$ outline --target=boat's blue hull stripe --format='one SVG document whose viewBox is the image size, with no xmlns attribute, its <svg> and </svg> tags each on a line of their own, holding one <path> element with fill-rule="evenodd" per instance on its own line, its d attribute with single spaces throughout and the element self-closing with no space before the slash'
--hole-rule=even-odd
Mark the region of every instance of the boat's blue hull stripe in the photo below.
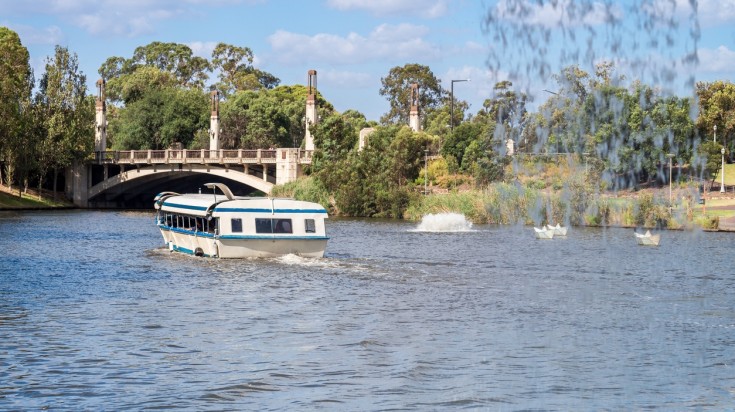
<svg viewBox="0 0 735 412">
<path fill-rule="evenodd" d="M 162 230 L 193 236 L 207 238 L 227 240 L 327 240 L 330 238 L 326 236 L 289 236 L 268 234 L 252 235 L 226 235 L 216 236 L 210 233 L 204 232 L 197 232 L 174 228 L 162 225 L 157 226 Z"/>
<path fill-rule="evenodd" d="M 164 201 L 163 205 L 169 207 L 192 210 L 202 211 L 206 211 L 207 209 L 206 207 L 189 205 L 172 203 L 168 203 Z"/>
<path fill-rule="evenodd" d="M 223 235 L 219 236 L 219 239 L 226 240 L 328 240 L 329 238 L 325 236 L 276 236 L 268 234 L 269 235 Z"/>
<path fill-rule="evenodd" d="M 162 230 L 164 230 L 187 235 L 193 235 L 197 237 L 211 238 L 215 238 L 215 235 L 211 233 L 198 231 L 193 231 L 177 228 L 170 227 L 163 225 L 158 224 L 158 227 Z"/>
<path fill-rule="evenodd" d="M 230 208 L 219 207 L 215 208 L 215 212 L 232 213 L 272 213 L 270 212 L 279 213 L 322 213 L 327 214 L 326 210 L 322 209 L 274 209 L 274 210 L 267 208 Z"/>
<path fill-rule="evenodd" d="M 273 210 L 269 208 L 237 208 L 215 207 L 215 212 L 230 213 L 310 213 L 325 214 L 327 213 L 325 209 L 277 209 Z M 206 211 L 206 207 L 164 202 L 164 206 L 189 210 Z"/>
<path fill-rule="evenodd" d="M 182 247 L 176 245 L 172 245 L 173 251 L 194 255 L 194 251 L 193 251 L 190 249 Z M 205 254 L 204 253 L 203 257 L 212 257 L 212 256 Z"/>
</svg>

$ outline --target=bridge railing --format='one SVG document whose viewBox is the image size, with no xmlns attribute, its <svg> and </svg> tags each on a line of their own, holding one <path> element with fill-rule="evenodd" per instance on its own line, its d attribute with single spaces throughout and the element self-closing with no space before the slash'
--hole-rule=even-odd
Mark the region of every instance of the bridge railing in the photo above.
<svg viewBox="0 0 735 412">
<path fill-rule="evenodd" d="M 93 162 L 99 164 L 185 164 L 189 163 L 234 164 L 276 164 L 277 149 L 265 149 L 249 150 L 245 149 L 229 150 L 183 150 L 167 149 L 165 150 L 138 150 L 116 151 L 95 152 Z M 311 163 L 312 157 L 312 152 L 298 149 L 297 158 L 299 163 Z"/>
</svg>

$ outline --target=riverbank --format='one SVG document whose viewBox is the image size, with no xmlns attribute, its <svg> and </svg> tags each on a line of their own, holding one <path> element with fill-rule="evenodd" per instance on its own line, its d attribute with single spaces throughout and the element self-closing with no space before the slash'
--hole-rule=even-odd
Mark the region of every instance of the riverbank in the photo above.
<svg viewBox="0 0 735 412">
<path fill-rule="evenodd" d="M 643 190 L 594 193 L 574 184 L 562 190 L 543 189 L 539 190 L 512 184 L 494 184 L 483 190 L 470 190 L 428 195 L 419 199 L 408 207 L 403 217 L 409 220 L 420 220 L 424 215 L 448 212 L 462 213 L 473 223 L 541 225 L 560 223 L 564 225 L 602 227 L 638 227 L 679 230 L 701 229 L 711 231 L 735 231 L 735 193 L 707 194 L 704 203 L 700 203 L 696 190 L 686 186 L 677 187 L 672 192 L 670 205 L 668 188 L 652 188 Z"/>
<path fill-rule="evenodd" d="M 19 197 L 17 190 L 11 190 L 4 185 L 0 185 L 0 210 L 35 210 L 58 209 L 63 209 L 74 208 L 73 204 L 64 200 L 53 200 L 53 197 L 45 194 L 39 194 L 34 190 L 30 190 Z"/>
</svg>

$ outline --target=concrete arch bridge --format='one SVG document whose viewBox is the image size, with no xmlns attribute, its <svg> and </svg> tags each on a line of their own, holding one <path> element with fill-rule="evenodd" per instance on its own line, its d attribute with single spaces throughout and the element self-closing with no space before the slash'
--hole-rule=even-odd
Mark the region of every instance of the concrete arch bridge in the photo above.
<svg viewBox="0 0 735 412">
<path fill-rule="evenodd" d="M 236 195 L 267 195 L 275 184 L 285 184 L 303 175 L 303 166 L 311 163 L 312 151 L 290 148 L 262 150 L 152 150 L 96 152 L 93 159 L 75 165 L 66 172 L 66 193 L 78 208 L 134 208 L 151 209 L 154 196 L 163 191 L 189 193 L 199 191 L 206 182 L 218 182 L 227 184 Z"/>
</svg>

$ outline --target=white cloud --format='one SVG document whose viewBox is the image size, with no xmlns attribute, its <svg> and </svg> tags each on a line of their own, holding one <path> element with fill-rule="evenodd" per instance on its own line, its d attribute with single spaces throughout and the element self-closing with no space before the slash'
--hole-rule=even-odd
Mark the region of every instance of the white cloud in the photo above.
<svg viewBox="0 0 735 412">
<path fill-rule="evenodd" d="M 281 30 L 270 36 L 268 40 L 275 54 L 282 60 L 290 62 L 310 62 L 317 61 L 322 63 L 341 64 L 353 64 L 380 59 L 397 59 L 402 60 L 419 59 L 426 60 L 440 56 L 440 51 L 438 47 L 427 42 L 423 37 L 429 32 L 426 27 L 407 24 L 395 25 L 382 24 L 375 29 L 366 37 L 353 32 L 344 37 L 332 34 L 322 33 L 311 36 Z"/>
<path fill-rule="evenodd" d="M 365 10 L 377 16 L 399 16 L 414 15 L 426 18 L 437 18 L 443 16 L 447 13 L 448 5 L 449 0 L 328 0 L 327 4 L 336 9 L 345 11 L 350 10 Z"/>
<path fill-rule="evenodd" d="M 497 3 L 494 14 L 496 18 L 511 21 L 522 24 L 540 26 L 548 28 L 561 27 L 574 27 L 582 25 L 593 26 L 601 25 L 613 20 L 622 19 L 623 13 L 619 5 L 613 5 L 609 6 L 602 2 L 589 0 L 585 1 L 564 0 L 540 2 L 528 0 L 502 0 Z"/>
<path fill-rule="evenodd" d="M 319 77 L 328 83 L 331 88 L 365 88 L 372 87 L 376 76 L 367 73 L 347 71 L 328 70 L 324 72 L 320 71 L 318 72 Z"/>
<path fill-rule="evenodd" d="M 442 87 L 447 90 L 451 90 L 451 80 L 469 79 L 469 82 L 457 82 L 454 86 L 454 92 L 457 99 L 470 101 L 481 105 L 484 100 L 492 97 L 494 92 L 494 87 L 497 82 L 510 79 L 506 72 L 494 72 L 485 68 L 470 66 L 464 66 L 460 68 L 451 68 L 441 77 Z M 471 112 L 475 112 L 482 107 L 471 107 Z M 518 84 L 514 84 L 515 87 L 520 88 Z"/>
<path fill-rule="evenodd" d="M 193 42 L 187 44 L 191 49 L 194 56 L 202 57 L 207 59 L 211 58 L 212 52 L 218 43 L 219 42 Z"/>
<path fill-rule="evenodd" d="M 705 27 L 709 27 L 721 25 L 732 25 L 733 21 L 735 21 L 735 0 L 699 0 L 698 7 L 698 18 L 701 25 Z"/>
<path fill-rule="evenodd" d="M 38 29 L 30 26 L 5 23 L 1 25 L 8 27 L 19 35 L 23 44 L 26 45 L 30 44 L 53 45 L 63 43 L 64 36 L 62 30 L 57 26 L 50 26 Z"/>
<path fill-rule="evenodd" d="M 125 1 L 109 0 L 37 0 L 25 2 L 9 2 L 3 5 L 3 12 L 9 15 L 17 14 L 34 15 L 53 15 L 95 35 L 115 35 L 134 36 L 153 33 L 161 21 L 171 19 L 182 15 L 198 13 L 191 7 L 202 3 L 202 0 L 129 0 Z M 207 5 L 216 5 L 241 3 L 241 0 L 211 0 Z M 249 0 L 250 3 L 258 0 Z"/>
<path fill-rule="evenodd" d="M 715 49 L 698 49 L 699 62 L 698 71 L 710 73 L 725 73 L 731 76 L 735 67 L 735 51 L 734 51 L 723 45 L 722 45 Z"/>
</svg>

